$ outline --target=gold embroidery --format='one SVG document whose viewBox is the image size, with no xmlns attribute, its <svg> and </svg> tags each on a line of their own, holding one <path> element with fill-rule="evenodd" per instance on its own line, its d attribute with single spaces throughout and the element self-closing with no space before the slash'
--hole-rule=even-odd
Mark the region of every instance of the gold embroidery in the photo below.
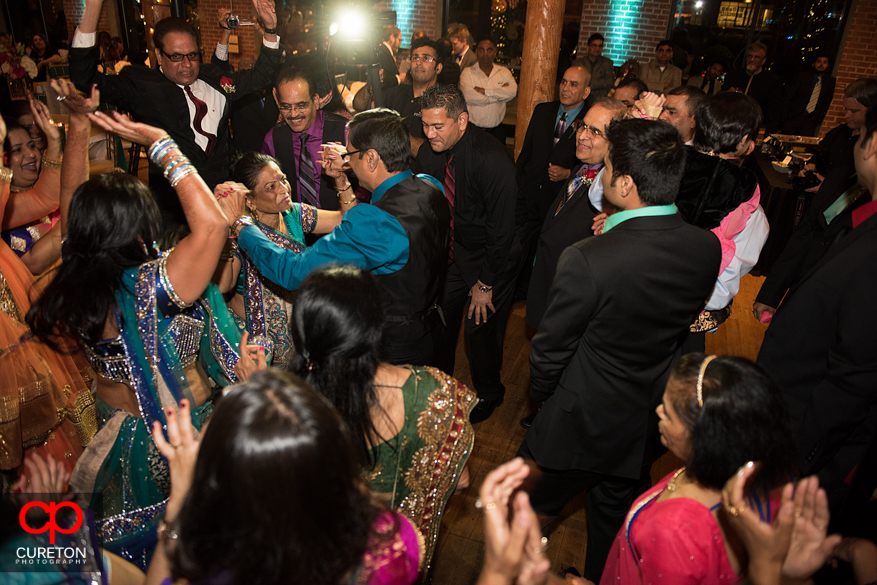
<svg viewBox="0 0 877 585">
<path fill-rule="evenodd" d="M 74 408 L 67 413 L 67 417 L 71 422 L 75 429 L 80 442 L 83 447 L 87 446 L 98 430 L 97 412 L 96 403 L 90 392 L 84 391 L 77 395 Z"/>
<path fill-rule="evenodd" d="M 9 244 L 11 249 L 17 252 L 21 252 L 23 253 L 27 251 L 27 241 L 21 237 L 15 236 L 11 236 Z"/>
<path fill-rule="evenodd" d="M 0 272 L 0 310 L 12 319 L 20 323 L 24 323 L 24 318 L 14 298 L 6 280 Z"/>
</svg>

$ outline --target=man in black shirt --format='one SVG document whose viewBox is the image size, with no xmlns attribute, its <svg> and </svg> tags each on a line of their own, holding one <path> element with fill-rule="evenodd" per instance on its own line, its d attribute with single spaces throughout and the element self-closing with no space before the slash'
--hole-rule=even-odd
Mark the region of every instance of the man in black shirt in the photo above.
<svg viewBox="0 0 877 585">
<path fill-rule="evenodd" d="M 412 155 L 416 156 L 419 149 L 425 140 L 425 136 L 421 119 L 420 99 L 424 91 L 436 83 L 437 76 L 442 70 L 442 64 L 439 60 L 439 54 L 437 44 L 425 37 L 420 37 L 414 43 L 411 50 L 411 65 L 410 76 L 413 84 L 401 84 L 386 91 L 384 96 L 385 106 L 399 113 L 408 126 L 411 144 Z"/>
<path fill-rule="evenodd" d="M 438 84 L 428 89 L 421 98 L 423 128 L 431 148 L 421 147 L 415 165 L 417 171 L 430 174 L 442 183 L 452 211 L 450 258 L 442 305 L 446 323 L 444 340 L 442 370 L 453 374 L 459 328 L 465 312 L 465 341 L 469 355 L 473 384 L 479 396 L 479 402 L 469 418 L 474 423 L 487 419 L 502 402 L 505 390 L 500 378 L 505 327 L 520 263 L 520 242 L 515 237 L 515 205 L 517 189 L 514 164 L 506 148 L 484 131 L 469 124 L 465 98 L 456 86 Z"/>
<path fill-rule="evenodd" d="M 740 68 L 732 71 L 728 74 L 722 87 L 723 91 L 734 91 L 743 93 L 752 97 L 757 101 L 762 109 L 766 134 L 775 133 L 779 128 L 782 117 L 782 82 L 776 74 L 764 68 L 767 58 L 767 46 L 760 42 L 754 42 L 749 47 L 746 55 L 745 68 Z"/>
</svg>

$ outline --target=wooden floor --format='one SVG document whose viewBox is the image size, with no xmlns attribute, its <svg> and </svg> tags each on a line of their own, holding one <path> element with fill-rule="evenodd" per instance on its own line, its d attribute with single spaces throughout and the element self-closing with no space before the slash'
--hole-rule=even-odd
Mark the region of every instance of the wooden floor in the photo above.
<svg viewBox="0 0 877 585">
<path fill-rule="evenodd" d="M 468 585 L 476 582 L 483 561 L 484 539 L 482 514 L 474 505 L 481 484 L 486 474 L 500 464 L 513 458 L 526 433 L 518 421 L 532 411 L 528 397 L 529 375 L 529 342 L 525 337 L 525 303 L 514 304 L 506 331 L 502 377 L 506 390 L 505 401 L 489 420 L 477 425 L 475 445 L 468 464 L 472 480 L 469 488 L 449 500 L 444 516 L 430 575 L 432 585 Z M 735 300 L 732 316 L 716 333 L 707 335 L 706 347 L 708 353 L 727 354 L 756 359 L 766 328 L 752 317 L 751 306 L 764 278 L 747 276 L 741 281 L 741 289 Z M 553 571 L 560 573 L 567 567 L 573 566 L 582 572 L 587 542 L 586 531 L 585 498 L 583 494 L 570 503 L 552 528 L 548 549 Z M 455 377 L 468 385 L 472 382 L 461 338 L 458 348 Z M 669 454 L 654 464 L 652 476 L 654 482 L 679 465 Z"/>
</svg>

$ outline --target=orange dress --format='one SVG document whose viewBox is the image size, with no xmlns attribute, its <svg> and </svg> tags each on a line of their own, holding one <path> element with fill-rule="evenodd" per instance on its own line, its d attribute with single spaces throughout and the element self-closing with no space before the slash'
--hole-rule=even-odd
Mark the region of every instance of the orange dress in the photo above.
<svg viewBox="0 0 877 585">
<path fill-rule="evenodd" d="M 32 299 L 38 295 L 41 288 L 19 258 L 4 242 L 0 242 L 0 469 L 25 471 L 22 462 L 25 451 L 31 449 L 44 458 L 51 455 L 71 471 L 80 454 L 97 430 L 96 409 L 84 377 L 72 356 L 59 354 L 29 336 L 29 331 L 24 321 Z M 59 199 L 40 189 L 40 180 L 33 190 L 10 197 L 10 184 L 0 182 L 0 223 L 4 228 L 22 225 L 43 216 L 57 208 Z"/>
</svg>

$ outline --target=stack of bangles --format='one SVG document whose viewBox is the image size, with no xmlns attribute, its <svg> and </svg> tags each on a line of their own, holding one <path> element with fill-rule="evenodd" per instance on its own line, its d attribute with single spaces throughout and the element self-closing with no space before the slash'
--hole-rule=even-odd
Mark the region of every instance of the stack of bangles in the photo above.
<svg viewBox="0 0 877 585">
<path fill-rule="evenodd" d="M 167 136 L 155 142 L 149 149 L 148 154 L 150 160 L 159 167 L 163 167 L 163 172 L 164 176 L 169 182 L 172 187 L 176 187 L 183 178 L 197 172 L 196 168 L 192 166 L 188 158 L 183 155 L 173 139 Z"/>
<path fill-rule="evenodd" d="M 346 201 L 342 199 L 342 193 L 348 190 L 352 190 L 352 186 L 349 182 L 346 188 L 340 189 L 335 188 L 337 195 L 338 199 L 341 204 L 348 205 L 352 204 L 357 201 L 355 194 L 352 194 L 351 198 Z"/>
</svg>

